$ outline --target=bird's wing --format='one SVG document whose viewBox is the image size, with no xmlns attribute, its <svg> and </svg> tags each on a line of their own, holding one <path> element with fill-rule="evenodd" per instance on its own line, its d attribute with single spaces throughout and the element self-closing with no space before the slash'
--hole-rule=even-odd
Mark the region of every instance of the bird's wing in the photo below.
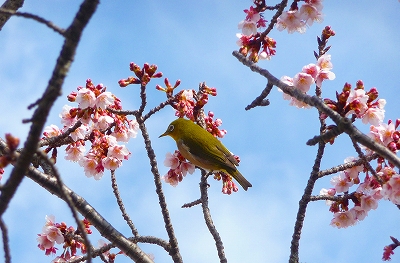
<svg viewBox="0 0 400 263">
<path fill-rule="evenodd" d="M 216 139 L 217 143 L 208 145 L 204 145 L 204 144 L 198 137 L 194 136 L 189 136 L 189 140 L 187 145 L 191 145 L 193 147 L 188 147 L 186 146 L 191 155 L 199 161 L 206 164 L 210 163 L 215 164 L 220 167 L 219 168 L 227 170 L 236 169 L 237 162 L 230 151 L 228 150 Z"/>
</svg>

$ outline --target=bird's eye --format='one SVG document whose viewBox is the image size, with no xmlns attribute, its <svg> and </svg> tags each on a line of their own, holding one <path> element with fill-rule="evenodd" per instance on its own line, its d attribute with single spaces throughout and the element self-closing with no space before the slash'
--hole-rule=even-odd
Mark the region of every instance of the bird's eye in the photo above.
<svg viewBox="0 0 400 263">
<path fill-rule="evenodd" d="M 168 131 L 171 132 L 174 130 L 174 125 L 170 125 L 168 128 Z"/>
</svg>

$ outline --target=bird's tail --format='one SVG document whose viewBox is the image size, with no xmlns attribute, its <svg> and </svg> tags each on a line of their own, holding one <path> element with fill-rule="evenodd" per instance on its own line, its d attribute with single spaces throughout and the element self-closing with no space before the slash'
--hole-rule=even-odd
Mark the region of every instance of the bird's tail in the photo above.
<svg viewBox="0 0 400 263">
<path fill-rule="evenodd" d="M 245 191 L 247 191 L 248 187 L 252 187 L 252 184 L 244 178 L 244 177 L 236 168 L 236 170 L 230 173 L 229 174 L 242 186 Z"/>
</svg>

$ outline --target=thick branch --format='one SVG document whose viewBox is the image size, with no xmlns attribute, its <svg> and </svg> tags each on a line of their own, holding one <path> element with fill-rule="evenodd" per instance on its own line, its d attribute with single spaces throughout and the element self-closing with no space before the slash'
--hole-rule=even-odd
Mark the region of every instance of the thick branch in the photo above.
<svg viewBox="0 0 400 263">
<path fill-rule="evenodd" d="M 6 9 L 15 11 L 22 7 L 24 3 L 24 0 L 6 0 L 1 7 L 2 9 Z M 10 14 L 4 13 L 0 13 L 0 31 L 8 20 L 11 16 Z"/>
<path fill-rule="evenodd" d="M 61 93 L 61 88 L 70 66 L 73 60 L 77 46 L 84 28 L 95 11 L 99 1 L 89 0 L 85 0 L 81 6 L 71 25 L 66 32 L 66 39 L 56 63 L 52 76 L 42 97 L 35 105 L 37 107 L 31 120 L 32 124 L 26 141 L 20 156 L 9 177 L 0 196 L 0 215 L 2 215 L 6 210 L 10 201 L 17 189 L 27 171 L 32 159 L 38 148 L 38 142 L 49 112 L 55 101 Z"/>
<path fill-rule="evenodd" d="M 129 240 L 119 232 L 98 213 L 85 199 L 78 195 L 66 186 L 63 184 L 61 190 L 57 179 L 41 172 L 32 166 L 31 165 L 28 169 L 27 177 L 31 179 L 47 190 L 65 201 L 65 196 L 67 195 L 81 215 L 88 219 L 93 226 L 99 231 L 101 235 L 114 244 L 120 249 L 129 257 L 137 262 L 152 263 L 153 261 L 134 243 Z M 6 142 L 0 138 L 0 153 L 6 152 L 8 150 Z"/>
</svg>

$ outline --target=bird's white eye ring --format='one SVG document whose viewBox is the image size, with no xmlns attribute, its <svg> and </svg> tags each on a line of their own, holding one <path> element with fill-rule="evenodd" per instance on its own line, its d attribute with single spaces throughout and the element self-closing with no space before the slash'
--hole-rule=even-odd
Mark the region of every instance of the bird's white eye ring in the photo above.
<svg viewBox="0 0 400 263">
<path fill-rule="evenodd" d="M 168 131 L 171 132 L 174 130 L 174 125 L 171 124 L 168 128 Z"/>
</svg>

